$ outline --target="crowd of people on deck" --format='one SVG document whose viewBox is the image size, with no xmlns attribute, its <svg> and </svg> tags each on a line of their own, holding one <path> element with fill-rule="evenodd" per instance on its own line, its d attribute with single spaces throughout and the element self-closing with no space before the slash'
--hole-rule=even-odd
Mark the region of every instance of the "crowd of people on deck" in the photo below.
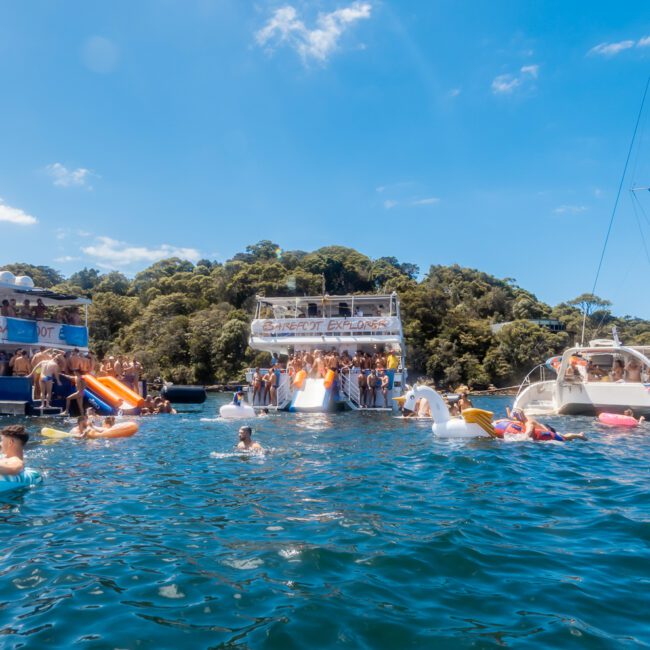
<svg viewBox="0 0 650 650">
<path fill-rule="evenodd" d="M 29 377 L 33 384 L 33 400 L 41 402 L 42 407 L 47 408 L 51 406 L 54 384 L 62 385 L 62 378 L 71 382 L 75 389 L 66 399 L 64 415 L 69 414 L 72 403 L 76 403 L 78 412 L 84 413 L 84 394 L 87 387 L 84 375 L 92 374 L 98 377 L 113 376 L 137 394 L 142 394 L 141 380 L 143 372 L 142 364 L 135 358 L 122 355 L 106 356 L 101 362 L 90 352 L 82 352 L 77 348 L 65 350 L 40 346 L 37 350 L 19 349 L 12 353 L 0 349 L 0 376 Z M 147 395 L 140 410 L 140 415 L 171 414 L 176 413 L 169 401 L 162 398 Z"/>
<path fill-rule="evenodd" d="M 644 370 L 641 363 L 635 358 L 631 356 L 625 364 L 622 359 L 615 359 L 609 371 L 598 364 L 588 361 L 585 367 L 585 374 L 587 382 L 625 382 L 638 383 L 643 381 L 642 374 Z M 583 379 L 578 367 L 570 366 L 567 370 L 565 376 L 566 380 L 582 381 Z"/>
<path fill-rule="evenodd" d="M 293 378 L 303 369 L 309 378 L 325 378 L 329 370 L 335 373 L 334 389 L 338 389 L 340 373 L 347 372 L 351 382 L 355 381 L 359 388 L 360 408 L 377 408 L 377 399 L 381 395 L 385 409 L 389 407 L 389 396 L 395 372 L 399 368 L 400 360 L 398 353 L 392 350 L 378 351 L 371 353 L 358 351 L 352 355 L 346 350 L 340 353 L 333 347 L 331 350 L 298 351 L 290 354 L 286 364 L 273 355 L 269 369 L 262 371 L 258 366 L 253 374 L 251 385 L 252 389 L 252 397 L 251 402 L 253 406 L 277 405 L 277 392 L 283 372 Z"/>
<path fill-rule="evenodd" d="M 15 298 L 11 299 L 3 299 L 0 305 L 0 316 L 14 318 L 29 320 L 48 321 L 65 324 L 83 326 L 83 318 L 77 307 L 49 307 L 44 304 L 42 299 L 38 298 L 34 304 L 29 299 L 25 299 L 19 306 Z"/>
</svg>

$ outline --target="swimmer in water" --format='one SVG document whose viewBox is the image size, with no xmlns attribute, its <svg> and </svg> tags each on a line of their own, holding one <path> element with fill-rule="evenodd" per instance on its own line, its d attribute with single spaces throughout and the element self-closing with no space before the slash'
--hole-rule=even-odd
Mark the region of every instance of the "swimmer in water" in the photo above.
<svg viewBox="0 0 650 650">
<path fill-rule="evenodd" d="M 546 425 L 526 416 L 522 409 L 516 407 L 511 414 L 512 418 L 522 423 L 525 427 L 524 433 L 530 438 L 536 441 L 547 441 L 551 440 L 560 441 L 570 441 L 576 439 L 586 440 L 587 438 L 583 432 L 577 433 L 571 433 L 559 434 L 553 427 Z"/>
<path fill-rule="evenodd" d="M 634 418 L 634 412 L 630 409 L 626 409 L 623 414 L 623 415 Z M 644 422 L 646 417 L 642 416 L 638 418 L 638 424 L 640 424 Z"/>
<path fill-rule="evenodd" d="M 242 426 L 239 430 L 239 442 L 236 449 L 250 451 L 259 453 L 263 453 L 264 450 L 259 443 L 252 441 L 252 428 L 249 426 Z"/>
<path fill-rule="evenodd" d="M 258 417 L 265 417 L 269 416 L 269 409 L 265 407 L 266 408 L 260 409 L 262 410 L 258 413 Z"/>
<path fill-rule="evenodd" d="M 77 419 L 77 424 L 74 428 L 70 430 L 70 434 L 80 438 L 87 437 L 90 433 L 94 432 L 101 431 L 90 424 L 87 416 L 79 416 Z"/>
<path fill-rule="evenodd" d="M 24 461 L 23 450 L 29 439 L 29 436 L 22 425 L 10 425 L 5 427 L 0 431 L 1 441 L 1 451 L 3 456 L 0 460 L 0 475 L 17 475 L 24 470 Z"/>
</svg>

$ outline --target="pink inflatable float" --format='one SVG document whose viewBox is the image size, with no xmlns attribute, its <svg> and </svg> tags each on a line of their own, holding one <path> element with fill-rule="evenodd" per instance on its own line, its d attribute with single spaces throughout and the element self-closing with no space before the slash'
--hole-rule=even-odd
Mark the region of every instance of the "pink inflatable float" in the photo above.
<svg viewBox="0 0 650 650">
<path fill-rule="evenodd" d="M 634 427 L 638 425 L 638 421 L 634 417 L 626 415 L 611 413 L 602 413 L 597 417 L 601 423 L 612 426 L 630 427 Z"/>
</svg>

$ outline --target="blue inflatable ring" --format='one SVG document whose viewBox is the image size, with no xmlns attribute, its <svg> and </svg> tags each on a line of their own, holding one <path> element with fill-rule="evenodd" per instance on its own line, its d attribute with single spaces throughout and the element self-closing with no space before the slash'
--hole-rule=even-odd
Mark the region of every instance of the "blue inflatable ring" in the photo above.
<svg viewBox="0 0 650 650">
<path fill-rule="evenodd" d="M 6 492 L 14 490 L 27 488 L 32 486 L 41 484 L 43 480 L 41 475 L 37 470 L 27 468 L 17 475 L 0 475 L 0 492 Z"/>
</svg>

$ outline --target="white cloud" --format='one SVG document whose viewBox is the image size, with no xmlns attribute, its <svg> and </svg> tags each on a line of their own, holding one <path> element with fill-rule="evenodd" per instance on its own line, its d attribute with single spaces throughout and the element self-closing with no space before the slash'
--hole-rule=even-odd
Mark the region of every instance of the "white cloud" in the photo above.
<svg viewBox="0 0 650 650">
<path fill-rule="evenodd" d="M 613 57 L 624 51 L 636 48 L 643 48 L 650 47 L 650 36 L 644 36 L 637 40 L 637 41 L 629 39 L 611 43 L 603 42 L 590 49 L 587 54 L 590 55 L 598 55 L 608 57 Z"/>
<path fill-rule="evenodd" d="M 298 18 L 298 13 L 293 6 L 287 5 L 276 10 L 266 24 L 254 35 L 259 46 L 264 46 L 274 43 L 280 44 L 285 43 L 297 51 L 305 62 L 312 58 L 324 64 L 337 47 L 340 37 L 350 26 L 359 20 L 368 19 L 371 14 L 371 4 L 367 2 L 354 2 L 350 6 L 327 13 L 319 13 L 316 22 L 316 26 L 312 29 L 307 28 L 304 22 Z"/>
<path fill-rule="evenodd" d="M 82 258 L 66 255 L 60 257 L 54 258 L 54 261 L 58 263 L 69 263 L 74 261 L 78 261 Z"/>
<path fill-rule="evenodd" d="M 53 178 L 53 185 L 61 187 L 87 187 L 93 189 L 87 184 L 93 172 L 85 168 L 79 168 L 72 170 L 67 169 L 63 164 L 57 162 L 49 165 L 46 168 L 47 173 Z"/>
<path fill-rule="evenodd" d="M 588 53 L 592 55 L 612 56 L 616 55 L 625 50 L 633 48 L 635 46 L 635 42 L 631 40 L 626 40 L 614 43 L 602 43 L 592 48 Z"/>
<path fill-rule="evenodd" d="M 454 88 L 452 89 L 447 92 L 448 97 L 453 98 L 458 97 L 461 93 L 461 89 L 459 88 Z"/>
<path fill-rule="evenodd" d="M 440 199 L 436 197 L 428 197 L 412 201 L 411 205 L 416 206 L 422 206 L 433 205 L 439 203 Z"/>
<path fill-rule="evenodd" d="M 493 94 L 511 94 L 515 89 L 532 80 L 537 79 L 539 72 L 539 65 L 533 64 L 520 67 L 519 74 L 505 74 L 499 75 L 493 79 L 491 86 Z"/>
<path fill-rule="evenodd" d="M 142 246 L 134 246 L 108 237 L 102 236 L 97 238 L 93 245 L 82 247 L 82 252 L 93 259 L 102 266 L 113 268 L 119 268 L 142 262 L 152 263 L 168 257 L 178 257 L 195 262 L 201 258 L 200 252 L 193 248 L 178 247 L 167 244 L 160 245 L 156 248 L 150 248 Z"/>
<path fill-rule="evenodd" d="M 26 213 L 22 210 L 8 205 L 0 198 L 0 222 L 10 223 L 15 225 L 28 226 L 38 224 L 38 219 Z"/>
<path fill-rule="evenodd" d="M 384 203 L 384 208 L 388 210 L 389 210 L 393 208 L 398 205 L 398 201 L 392 200 L 385 200 Z"/>
<path fill-rule="evenodd" d="M 520 72 L 525 75 L 529 75 L 533 77 L 533 78 L 537 78 L 539 70 L 539 65 L 534 64 L 536 65 L 529 65 L 521 67 Z"/>
<path fill-rule="evenodd" d="M 583 205 L 561 205 L 556 208 L 552 211 L 556 214 L 578 214 L 587 211 L 587 207 Z"/>
</svg>

